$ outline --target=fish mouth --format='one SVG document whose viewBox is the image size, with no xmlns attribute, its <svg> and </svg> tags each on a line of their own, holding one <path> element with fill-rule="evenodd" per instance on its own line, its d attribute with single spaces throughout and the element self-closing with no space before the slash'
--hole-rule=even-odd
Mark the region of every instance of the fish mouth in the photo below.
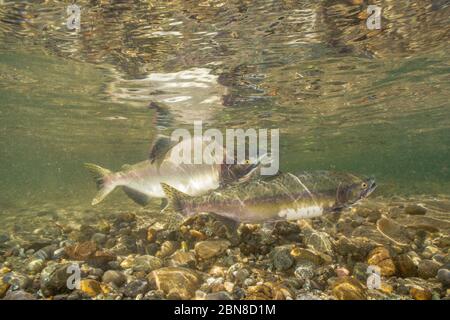
<svg viewBox="0 0 450 320">
<path fill-rule="evenodd" d="M 270 166 L 273 162 L 274 160 L 267 154 L 263 154 L 257 158 L 252 162 L 249 164 L 247 169 L 248 173 L 246 174 L 251 174 L 257 169 L 261 167 L 266 167 Z"/>
<path fill-rule="evenodd" d="M 368 197 L 377 187 L 377 185 L 374 179 L 373 179 L 369 182 L 369 186 L 362 195 L 362 198 Z"/>
</svg>

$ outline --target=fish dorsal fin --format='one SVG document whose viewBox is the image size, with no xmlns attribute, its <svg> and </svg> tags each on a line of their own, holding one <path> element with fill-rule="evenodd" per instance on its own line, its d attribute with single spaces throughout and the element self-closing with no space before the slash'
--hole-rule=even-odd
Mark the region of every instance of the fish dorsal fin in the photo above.
<svg viewBox="0 0 450 320">
<path fill-rule="evenodd" d="M 166 196 L 168 201 L 168 206 L 164 209 L 168 209 L 177 212 L 182 212 L 184 205 L 184 201 L 191 197 L 190 196 L 176 189 L 165 183 L 161 183 L 161 186 Z"/>
<path fill-rule="evenodd" d="M 158 166 L 162 163 L 170 149 L 172 149 L 176 142 L 172 141 L 169 137 L 161 135 L 159 135 L 154 142 L 151 148 L 149 156 L 149 159 L 152 164 L 154 163 L 158 164 Z"/>
</svg>

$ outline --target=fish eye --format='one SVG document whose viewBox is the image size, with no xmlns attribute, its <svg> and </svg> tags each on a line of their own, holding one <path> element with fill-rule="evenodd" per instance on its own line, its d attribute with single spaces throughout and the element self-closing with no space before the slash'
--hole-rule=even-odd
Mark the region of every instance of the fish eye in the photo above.
<svg viewBox="0 0 450 320">
<path fill-rule="evenodd" d="M 365 182 L 364 181 L 361 185 L 362 188 L 367 188 L 368 184 Z"/>
</svg>

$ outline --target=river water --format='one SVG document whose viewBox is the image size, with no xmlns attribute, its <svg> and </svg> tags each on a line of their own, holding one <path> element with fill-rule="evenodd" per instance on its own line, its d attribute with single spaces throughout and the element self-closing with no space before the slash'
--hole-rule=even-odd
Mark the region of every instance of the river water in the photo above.
<svg viewBox="0 0 450 320">
<path fill-rule="evenodd" d="M 202 120 L 205 126 L 224 130 L 228 128 L 259 128 L 280 129 L 280 170 L 285 171 L 335 170 L 352 172 L 375 177 L 379 186 L 373 196 L 385 199 L 407 197 L 432 200 L 448 197 L 450 184 L 450 106 L 449 25 L 450 7 L 448 1 L 372 1 L 382 8 L 381 30 L 369 30 L 366 24 L 368 3 L 359 0 L 317 1 L 290 0 L 232 1 L 197 1 L 183 0 L 161 1 L 76 1 L 81 9 L 79 30 L 68 30 L 67 3 L 62 1 L 5 1 L 0 6 L 0 216 L 13 223 L 28 211 L 27 222 L 33 224 L 34 214 L 50 208 L 70 213 L 72 209 L 91 211 L 90 203 L 96 190 L 82 163 L 92 162 L 113 170 L 146 159 L 153 138 L 159 133 L 167 134 L 179 127 L 192 128 L 193 120 Z M 140 210 L 138 206 L 120 192 L 115 192 L 94 210 L 100 213 L 117 209 Z M 155 122 L 155 112 L 147 107 L 151 100 L 168 105 L 170 121 Z"/>
</svg>

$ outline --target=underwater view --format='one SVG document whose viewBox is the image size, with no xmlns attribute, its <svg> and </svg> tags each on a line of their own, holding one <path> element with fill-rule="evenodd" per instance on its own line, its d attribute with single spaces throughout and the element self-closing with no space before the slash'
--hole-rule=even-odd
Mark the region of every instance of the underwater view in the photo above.
<svg viewBox="0 0 450 320">
<path fill-rule="evenodd" d="M 450 300 L 450 0 L 229 0 L 85 0 L 67 1 L 45 0 L 0 1 L 0 299 L 18 300 Z"/>
</svg>

